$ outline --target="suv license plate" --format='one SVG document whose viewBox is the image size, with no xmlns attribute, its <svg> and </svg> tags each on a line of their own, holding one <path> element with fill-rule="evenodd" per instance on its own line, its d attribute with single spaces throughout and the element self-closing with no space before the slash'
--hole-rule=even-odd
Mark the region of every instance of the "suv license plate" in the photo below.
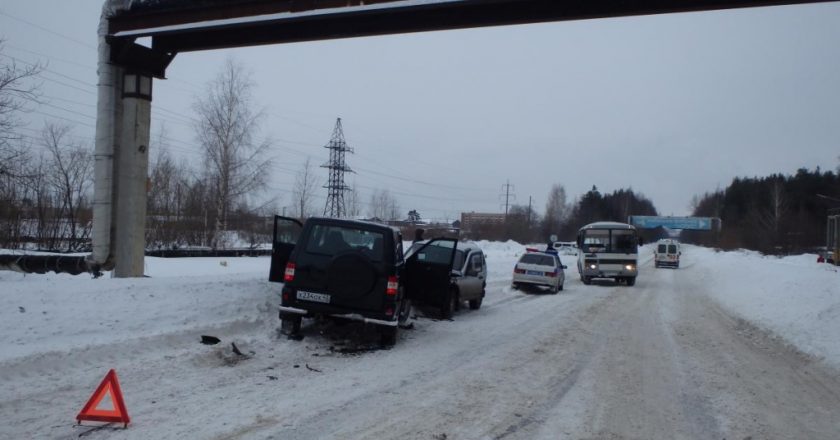
<svg viewBox="0 0 840 440">
<path fill-rule="evenodd" d="M 317 302 L 324 303 L 330 303 L 330 295 L 304 291 L 297 291 L 296 295 L 297 299 L 302 300 Z"/>
<path fill-rule="evenodd" d="M 527 271 L 527 275 L 530 275 L 543 276 L 543 272 L 539 271 L 535 271 L 529 270 Z"/>
</svg>

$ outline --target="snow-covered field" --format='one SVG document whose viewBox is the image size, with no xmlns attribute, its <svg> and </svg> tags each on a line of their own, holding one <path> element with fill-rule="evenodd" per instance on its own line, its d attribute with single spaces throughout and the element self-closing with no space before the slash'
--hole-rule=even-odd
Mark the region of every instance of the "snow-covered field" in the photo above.
<svg viewBox="0 0 840 440">
<path fill-rule="evenodd" d="M 147 279 L 117 279 L 62 275 L 25 275 L 0 271 L 0 438 L 75 438 L 89 428 L 74 427 L 74 418 L 109 368 L 117 369 L 132 422 L 127 430 L 92 431 L 86 438 L 390 438 L 400 431 L 409 438 L 501 438 L 509 435 L 491 430 L 492 421 L 512 419 L 518 433 L 516 415 L 534 406 L 533 396 L 517 400 L 514 396 L 534 386 L 530 381 L 553 374 L 579 375 L 578 370 L 555 371 L 571 353 L 551 354 L 551 348 L 589 341 L 589 316 L 619 300 L 628 302 L 636 294 L 708 297 L 724 311 L 748 321 L 821 362 L 837 377 L 840 358 L 840 274 L 835 267 L 815 264 L 816 255 L 772 259 L 748 252 L 721 252 L 685 245 L 681 270 L 652 269 L 650 248 L 641 249 L 642 269 L 637 287 L 585 286 L 577 280 L 574 257 L 562 257 L 568 266 L 566 291 L 560 295 L 537 295 L 510 290 L 510 271 L 525 247 L 515 243 L 480 242 L 490 271 L 485 305 L 479 311 L 463 311 L 451 322 L 425 318 L 421 309 L 413 330 L 402 331 L 397 345 L 389 350 L 370 350 L 371 333 L 360 325 L 304 324 L 304 341 L 292 341 L 278 335 L 277 305 L 279 285 L 267 283 L 269 258 L 216 258 L 170 259 L 147 258 Z M 570 404 L 562 418 L 577 427 L 584 410 Z M 218 336 L 223 342 L 213 347 L 199 344 L 200 335 Z M 420 422 L 405 415 L 418 414 L 424 424 L 440 427 L 440 431 L 410 427 Z M 659 312 L 674 318 L 680 309 L 666 301 Z M 552 364 L 516 363 L 533 355 Z M 233 355 L 230 343 L 234 342 L 247 356 Z M 586 389 L 570 385 L 570 395 L 585 394 Z M 540 430 L 537 438 L 558 438 Z M 725 435 L 726 424 L 713 426 Z M 447 414 L 435 412 L 440 404 Z"/>
</svg>

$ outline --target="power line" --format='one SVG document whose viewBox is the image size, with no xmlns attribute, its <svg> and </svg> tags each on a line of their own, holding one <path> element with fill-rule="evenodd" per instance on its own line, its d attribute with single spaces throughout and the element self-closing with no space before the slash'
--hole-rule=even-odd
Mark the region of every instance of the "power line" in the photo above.
<svg viewBox="0 0 840 440">
<path fill-rule="evenodd" d="M 95 128 L 95 126 L 87 123 L 82 122 L 68 118 L 44 112 L 37 110 L 33 110 L 33 113 L 41 114 L 41 115 L 50 117 L 64 120 L 70 122 L 71 122 L 88 127 L 93 128 Z"/>
<path fill-rule="evenodd" d="M 36 28 L 48 33 L 55 35 L 89 48 L 96 50 L 96 47 L 80 40 L 62 34 L 36 24 L 21 18 L 14 16 L 0 10 L 0 15 L 2 15 L 12 19 L 18 21 Z"/>
<path fill-rule="evenodd" d="M 95 87 L 95 85 L 86 81 L 82 80 L 60 73 L 41 65 L 36 63 L 32 63 L 12 56 L 0 53 L 0 57 L 1 56 L 11 59 L 16 62 L 22 63 L 31 67 L 39 68 L 46 72 L 80 83 L 87 86 Z"/>
<path fill-rule="evenodd" d="M 6 47 L 15 50 L 47 58 L 87 69 L 95 71 L 96 69 L 94 66 L 80 63 L 53 56 L 48 55 L 38 52 L 22 48 L 11 44 L 7 44 Z"/>
</svg>

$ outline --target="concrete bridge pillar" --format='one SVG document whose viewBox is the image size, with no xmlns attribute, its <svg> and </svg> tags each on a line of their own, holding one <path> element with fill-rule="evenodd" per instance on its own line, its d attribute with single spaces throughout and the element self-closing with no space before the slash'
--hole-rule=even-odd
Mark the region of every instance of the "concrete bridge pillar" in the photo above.
<svg viewBox="0 0 840 440">
<path fill-rule="evenodd" d="M 140 277 L 144 275 L 145 223 L 146 218 L 148 166 L 151 115 L 152 77 L 125 70 L 122 79 L 122 106 L 121 117 L 117 118 L 119 142 L 114 152 L 114 206 L 113 241 L 114 277 Z"/>
</svg>

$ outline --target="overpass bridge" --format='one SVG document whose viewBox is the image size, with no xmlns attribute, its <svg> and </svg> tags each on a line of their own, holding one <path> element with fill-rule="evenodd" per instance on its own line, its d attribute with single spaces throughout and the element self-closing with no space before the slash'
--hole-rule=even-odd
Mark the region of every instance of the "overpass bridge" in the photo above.
<svg viewBox="0 0 840 440">
<path fill-rule="evenodd" d="M 96 130 L 93 253 L 85 260 L 90 271 L 113 269 L 116 277 L 143 276 L 144 236 L 146 209 L 146 182 L 153 78 L 164 79 L 167 67 L 178 53 L 192 51 L 403 33 L 574 20 L 822 2 L 817 0 L 438 0 L 106 0 L 99 29 L 99 74 Z M 144 37 L 151 38 L 151 47 L 142 46 L 135 41 Z"/>
</svg>

